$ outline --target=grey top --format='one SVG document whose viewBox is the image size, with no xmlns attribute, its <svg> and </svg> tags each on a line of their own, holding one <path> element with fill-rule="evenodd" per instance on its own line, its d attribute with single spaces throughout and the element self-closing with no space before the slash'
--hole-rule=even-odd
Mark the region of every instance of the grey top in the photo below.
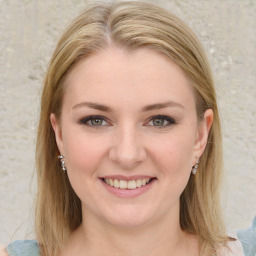
<svg viewBox="0 0 256 256">
<path fill-rule="evenodd" d="M 255 216 L 251 226 L 247 229 L 238 231 L 237 234 L 238 239 L 239 239 L 243 246 L 244 255 L 247 256 L 256 256 L 256 216 Z"/>
<path fill-rule="evenodd" d="M 256 219 L 255 217 L 252 227 L 246 230 L 238 232 L 238 237 L 242 244 L 238 241 L 234 242 L 229 242 L 229 247 L 231 251 L 222 250 L 218 252 L 218 256 L 255 256 L 256 254 L 256 239 L 254 231 L 254 224 L 256 223 Z M 18 240 L 9 244 L 6 248 L 6 250 L 8 254 L 8 256 L 40 256 L 40 250 L 38 244 L 36 240 Z M 242 251 L 242 246 L 243 244 L 243 249 Z"/>
<path fill-rule="evenodd" d="M 18 240 L 13 242 L 6 247 L 6 250 L 9 256 L 40 256 L 40 253 L 38 243 L 37 244 L 36 240 Z"/>
</svg>

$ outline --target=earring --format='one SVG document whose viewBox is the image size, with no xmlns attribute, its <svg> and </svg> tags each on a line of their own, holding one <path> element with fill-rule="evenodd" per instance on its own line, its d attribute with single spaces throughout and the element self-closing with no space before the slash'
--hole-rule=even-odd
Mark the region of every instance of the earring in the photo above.
<svg viewBox="0 0 256 256">
<path fill-rule="evenodd" d="M 65 170 L 67 170 L 65 165 L 64 156 L 60 155 L 58 157 L 59 161 L 60 159 L 61 170 L 65 172 L 67 171 Z"/>
<path fill-rule="evenodd" d="M 195 175 L 197 171 L 199 161 L 197 160 L 196 159 L 196 164 L 194 165 L 192 169 L 192 173 Z"/>
</svg>

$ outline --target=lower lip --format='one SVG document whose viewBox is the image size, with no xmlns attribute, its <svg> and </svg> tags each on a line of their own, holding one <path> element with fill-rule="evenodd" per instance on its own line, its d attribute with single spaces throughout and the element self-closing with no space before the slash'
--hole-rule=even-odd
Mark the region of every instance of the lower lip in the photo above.
<svg viewBox="0 0 256 256">
<path fill-rule="evenodd" d="M 119 197 L 135 197 L 140 195 L 146 192 L 152 187 L 156 180 L 157 179 L 153 179 L 152 181 L 145 185 L 135 189 L 121 189 L 113 187 L 107 184 L 102 180 L 101 181 L 105 188 L 111 193 Z"/>
</svg>

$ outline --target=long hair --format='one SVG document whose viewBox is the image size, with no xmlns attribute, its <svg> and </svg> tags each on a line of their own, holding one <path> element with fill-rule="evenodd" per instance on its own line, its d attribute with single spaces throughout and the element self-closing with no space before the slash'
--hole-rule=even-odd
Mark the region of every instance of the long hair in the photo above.
<svg viewBox="0 0 256 256">
<path fill-rule="evenodd" d="M 219 193 L 222 174 L 222 147 L 220 122 L 213 79 L 206 55 L 200 43 L 192 31 L 178 18 L 164 9 L 145 2 L 128 1 L 109 3 L 98 3 L 90 6 L 80 14 L 66 30 L 57 45 L 50 62 L 45 79 L 41 102 L 41 111 L 37 139 L 36 155 L 38 186 L 36 210 L 36 230 L 37 238 L 41 248 L 42 256 L 56 256 L 61 250 L 65 241 L 71 232 L 81 224 L 82 219 L 80 199 L 75 194 L 66 175 L 61 172 L 57 157 L 59 153 L 55 140 L 55 136 L 49 118 L 51 113 L 55 113 L 57 119 L 61 118 L 61 114 L 63 95 L 63 81 L 72 68 L 81 60 L 112 44 L 132 51 L 141 48 L 149 48 L 166 56 L 182 68 L 190 82 L 195 96 L 198 120 L 201 120 L 206 109 L 211 108 L 214 114 L 214 120 L 209 134 L 207 146 L 200 160 L 199 171 L 196 176 L 191 176 L 187 185 L 180 198 L 180 225 L 183 230 L 199 237 L 202 255 L 215 255 L 219 247 L 226 245 L 227 239 L 225 228 L 222 220 Z"/>
</svg>

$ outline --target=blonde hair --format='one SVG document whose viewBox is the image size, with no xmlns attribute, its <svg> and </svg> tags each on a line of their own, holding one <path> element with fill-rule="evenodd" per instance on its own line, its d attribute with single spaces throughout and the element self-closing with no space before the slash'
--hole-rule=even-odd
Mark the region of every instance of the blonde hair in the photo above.
<svg viewBox="0 0 256 256">
<path fill-rule="evenodd" d="M 180 199 L 180 225 L 183 230 L 198 236 L 201 246 L 203 255 L 215 255 L 219 247 L 226 245 L 227 237 L 222 219 L 219 195 L 222 172 L 222 147 L 220 123 L 213 80 L 207 58 L 199 41 L 190 29 L 178 18 L 164 9 L 145 2 L 126 1 L 120 2 L 94 4 L 82 12 L 67 29 L 61 38 L 54 52 L 46 75 L 41 103 L 41 113 L 38 131 L 36 156 L 38 184 L 36 215 L 36 230 L 37 238 L 41 248 L 42 255 L 51 256 L 58 255 L 70 233 L 81 224 L 81 202 L 74 192 L 69 182 L 68 177 L 61 172 L 57 157 L 59 153 L 55 140 L 55 136 L 51 126 L 49 117 L 52 112 L 60 119 L 61 115 L 63 92 L 63 81 L 71 68 L 81 60 L 112 44 L 130 50 L 146 47 L 159 52 L 167 56 L 184 70 L 194 89 L 197 107 L 198 120 L 201 120 L 206 109 L 211 108 L 214 114 L 214 121 L 209 134 L 208 143 L 200 161 L 198 174 L 191 177 Z"/>
</svg>

